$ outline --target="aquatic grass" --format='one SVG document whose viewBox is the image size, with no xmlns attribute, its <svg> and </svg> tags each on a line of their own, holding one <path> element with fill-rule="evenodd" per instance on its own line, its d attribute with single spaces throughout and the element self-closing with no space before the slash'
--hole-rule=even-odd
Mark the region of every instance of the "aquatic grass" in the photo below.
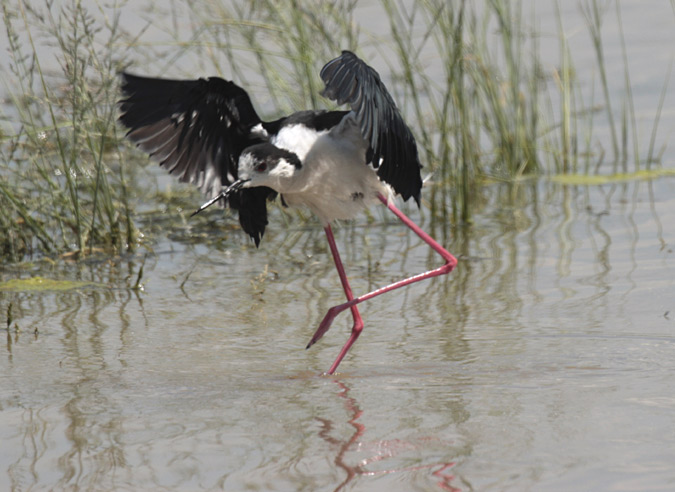
<svg viewBox="0 0 675 492">
<path fill-rule="evenodd" d="M 320 96 L 321 84 L 317 68 L 326 58 L 342 48 L 356 48 L 355 24 L 349 16 L 357 4 L 354 0 L 329 3 L 305 4 L 301 2 L 287 3 L 270 1 L 250 2 L 243 1 L 223 2 L 184 2 L 183 6 L 188 13 L 192 25 L 199 26 L 180 47 L 181 53 L 171 59 L 187 56 L 205 57 L 214 68 L 209 72 L 234 79 L 251 92 L 264 115 L 289 113 L 300 107 L 317 109 L 326 103 Z"/>
<path fill-rule="evenodd" d="M 579 5 L 585 17 L 596 56 L 598 72 L 600 76 L 605 105 L 612 143 L 614 168 L 612 172 L 617 173 L 616 164 L 619 160 L 619 147 L 613 108 L 607 78 L 605 62 L 604 49 L 602 38 L 602 22 L 603 14 L 597 0 L 591 0 L 590 2 Z"/>
<path fill-rule="evenodd" d="M 635 108 L 633 96 L 632 85 L 630 79 L 627 50 L 623 28 L 623 24 L 620 5 L 620 2 L 615 2 L 617 23 L 619 31 L 619 37 L 624 67 L 624 75 L 625 91 L 626 97 L 624 102 L 625 114 L 623 119 L 626 123 L 622 133 L 625 135 L 629 131 L 627 127 L 629 122 L 632 136 L 633 157 L 635 170 L 639 172 L 640 166 L 640 160 L 638 132 L 635 114 Z M 627 139 L 625 136 L 622 140 L 623 144 L 623 173 L 628 171 L 627 164 L 628 158 Z"/>
<path fill-rule="evenodd" d="M 126 181 L 123 162 L 110 153 L 120 141 L 115 133 L 118 60 L 119 16 L 114 16 L 102 24 L 76 0 L 58 8 L 50 3 L 39 9 L 22 2 L 13 7 L 3 3 L 3 19 L 9 42 L 9 73 L 2 77 L 12 102 L 11 116 L 4 116 L 12 124 L 3 131 L 0 197 L 2 204 L 2 253 L 14 262 L 31 253 L 55 254 L 74 251 L 85 254 L 100 246 L 115 253 L 135 244 L 134 229 L 131 224 Z M 48 58 L 57 60 L 57 68 L 45 69 L 43 61 Z M 46 40 L 50 46 L 38 48 L 37 43 Z"/>
<path fill-rule="evenodd" d="M 559 172 L 568 172 L 571 168 L 576 170 L 576 162 L 572 165 L 569 160 L 573 159 L 571 145 L 572 123 L 572 108 L 571 59 L 568 45 L 562 22 L 562 17 L 560 11 L 560 5 L 557 0 L 555 4 L 556 11 L 560 49 L 560 71 L 555 73 L 560 93 L 560 123 L 561 133 L 560 137 L 561 145 L 560 144 L 562 166 L 558 166 Z"/>
<path fill-rule="evenodd" d="M 122 10 L 136 5 L 122 0 L 108 8 L 96 3 L 90 12 L 78 0 L 68 0 L 58 7 L 49 1 L 39 8 L 23 2 L 1 6 L 11 61 L 1 78 L 11 103 L 0 115 L 0 256 L 16 261 L 32 254 L 88 254 L 100 247 L 117 254 L 137 244 L 134 201 L 146 192 L 133 171 L 147 159 L 120 143 L 121 133 L 117 125 L 118 71 L 129 68 L 150 75 L 192 76 L 197 65 L 200 75 L 218 74 L 236 81 L 250 91 L 262 116 L 272 118 L 298 109 L 332 107 L 319 95 L 322 87 L 318 72 L 323 63 L 343 49 L 355 50 L 377 67 L 416 136 L 429 190 L 425 195 L 433 221 L 466 225 L 487 202 L 483 184 L 496 180 L 517 183 L 532 175 L 631 175 L 658 163 L 664 149 L 655 149 L 662 111 L 666 104 L 672 66 L 668 69 L 646 144 L 640 142 L 620 3 L 585 0 L 579 5 L 596 58 L 593 74 L 578 74 L 558 3 L 556 33 L 537 32 L 535 10 L 526 13 L 522 3 L 503 0 L 468 1 L 422 0 L 410 4 L 396 0 L 379 0 L 379 34 L 373 33 L 364 19 L 357 19 L 356 0 L 329 2 L 214 0 L 177 1 L 166 7 L 152 5 L 152 24 L 166 39 L 144 41 L 150 21 L 131 34 L 119 22 Z M 606 34 L 603 28 L 608 19 L 617 23 L 624 80 L 610 80 L 607 73 Z M 556 37 L 558 60 L 542 60 L 540 42 L 544 33 Z M 46 68 L 46 56 L 58 61 L 56 68 Z M 605 131 L 611 144 L 605 152 Z"/>
<path fill-rule="evenodd" d="M 670 60 L 666 76 L 660 96 L 653 122 L 649 145 L 647 155 L 646 164 L 647 170 L 651 170 L 651 164 L 659 160 L 655 156 L 655 145 L 657 132 L 669 85 L 673 67 L 673 63 L 675 59 L 675 54 Z M 664 147 L 661 152 L 665 151 Z M 675 6 L 675 0 L 673 0 L 674 4 Z"/>
</svg>

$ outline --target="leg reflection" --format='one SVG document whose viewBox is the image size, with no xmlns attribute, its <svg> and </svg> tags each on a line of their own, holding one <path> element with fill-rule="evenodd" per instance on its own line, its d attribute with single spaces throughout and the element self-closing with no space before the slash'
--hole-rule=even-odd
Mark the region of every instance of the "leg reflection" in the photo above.
<svg viewBox="0 0 675 492">
<path fill-rule="evenodd" d="M 341 399 L 349 417 L 348 423 L 354 430 L 350 437 L 345 440 L 334 437 L 333 432 L 336 426 L 334 422 L 328 419 L 316 417 L 321 424 L 319 436 L 338 451 L 334 460 L 335 465 L 346 472 L 346 478 L 335 488 L 336 492 L 342 490 L 358 476 L 376 476 L 393 473 L 432 470 L 431 475 L 437 479 L 436 485 L 442 490 L 457 492 L 462 490 L 450 484 L 456 477 L 448 471 L 456 464 L 454 462 L 436 463 L 424 465 L 377 470 L 373 471 L 368 469 L 369 465 L 394 457 L 403 452 L 422 449 L 430 439 L 420 439 L 418 443 L 399 440 L 368 442 L 361 440 L 366 432 L 366 426 L 358 420 L 364 415 L 356 399 L 349 395 L 350 389 L 344 382 L 337 380 L 333 381 L 340 388 L 337 396 Z M 363 452 L 371 449 L 374 454 L 370 457 L 353 460 L 357 462 L 351 465 L 347 452 Z"/>
</svg>

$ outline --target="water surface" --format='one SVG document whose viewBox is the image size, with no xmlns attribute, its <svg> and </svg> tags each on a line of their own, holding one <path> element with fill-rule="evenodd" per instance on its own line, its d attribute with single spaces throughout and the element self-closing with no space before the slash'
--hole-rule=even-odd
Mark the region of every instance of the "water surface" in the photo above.
<svg viewBox="0 0 675 492">
<path fill-rule="evenodd" d="M 471 229 L 446 229 L 410 209 L 411 214 L 462 259 L 452 275 L 408 287 L 361 305 L 367 328 L 334 377 L 323 376 L 350 331 L 349 313 L 339 316 L 332 330 L 310 351 L 303 348 L 328 307 L 343 300 L 320 227 L 291 222 L 287 230 L 273 226 L 257 251 L 235 232 L 224 234 L 225 247 L 163 240 L 145 261 L 142 293 L 130 289 L 143 257 L 37 268 L 41 275 L 93 282 L 88 286 L 62 291 L 0 291 L 3 311 L 11 301 L 18 333 L 11 327 L 0 363 L 4 383 L 0 387 L 0 487 L 4 490 L 57 489 L 110 490 L 481 490 L 670 489 L 675 481 L 675 326 L 673 236 L 675 181 L 665 179 L 592 187 L 570 187 L 545 182 L 493 187 L 493 199 L 510 206 L 489 206 Z M 356 293 L 439 264 L 437 258 L 406 228 L 384 214 L 368 225 L 365 218 L 335 230 Z M 2 279 L 29 275 L 5 270 Z M 277 211 L 272 223 L 284 222 Z"/>
</svg>

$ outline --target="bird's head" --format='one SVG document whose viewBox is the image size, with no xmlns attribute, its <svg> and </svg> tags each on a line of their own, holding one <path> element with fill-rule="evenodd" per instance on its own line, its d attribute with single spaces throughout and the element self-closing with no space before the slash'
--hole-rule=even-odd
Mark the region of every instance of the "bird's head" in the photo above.
<svg viewBox="0 0 675 492">
<path fill-rule="evenodd" d="M 247 182 L 243 187 L 251 187 L 266 186 L 278 192 L 283 193 L 292 187 L 293 178 L 302 167 L 301 163 L 297 155 L 293 153 L 275 146 L 270 143 L 263 143 L 248 147 L 242 153 L 238 162 L 238 179 Z"/>
<path fill-rule="evenodd" d="M 238 166 L 238 175 L 237 179 L 193 213 L 194 216 L 220 200 L 227 200 L 229 196 L 244 188 L 265 187 L 271 188 L 279 193 L 285 193 L 292 190 L 294 183 L 297 183 L 297 172 L 303 167 L 297 155 L 293 153 L 275 146 L 270 143 L 263 143 L 247 147 L 239 157 Z M 234 179 L 231 175 L 227 175 L 229 179 Z"/>
</svg>

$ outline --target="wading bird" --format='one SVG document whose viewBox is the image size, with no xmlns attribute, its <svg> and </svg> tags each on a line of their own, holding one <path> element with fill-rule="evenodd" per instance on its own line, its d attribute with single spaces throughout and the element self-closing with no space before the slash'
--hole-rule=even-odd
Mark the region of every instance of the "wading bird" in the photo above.
<svg viewBox="0 0 675 492">
<path fill-rule="evenodd" d="M 194 184 L 210 198 L 195 214 L 219 200 L 238 211 L 240 224 L 258 246 L 268 223 L 266 202 L 278 194 L 284 206 L 306 206 L 320 219 L 348 302 L 330 308 L 307 346 L 312 346 L 327 332 L 336 316 L 348 308 L 354 320 L 351 334 L 327 373 L 332 375 L 363 329 L 364 324 L 356 305 L 364 301 L 415 282 L 451 272 L 457 264 L 457 259 L 395 207 L 392 200 L 397 193 L 405 200 L 413 197 L 419 207 L 422 184 L 417 146 L 412 134 L 376 71 L 351 52 L 343 51 L 341 55 L 325 65 L 319 74 L 326 85 L 322 95 L 342 105 L 348 104 L 350 111 L 301 111 L 270 122 L 261 121 L 247 93 L 233 82 L 214 77 L 195 80 L 173 80 L 141 77 L 122 73 L 121 123 L 128 129 L 127 137 L 181 181 Z M 330 225 L 335 220 L 353 218 L 359 211 L 379 200 L 446 261 L 441 267 L 399 281 L 358 297 L 353 296 Z"/>
</svg>

